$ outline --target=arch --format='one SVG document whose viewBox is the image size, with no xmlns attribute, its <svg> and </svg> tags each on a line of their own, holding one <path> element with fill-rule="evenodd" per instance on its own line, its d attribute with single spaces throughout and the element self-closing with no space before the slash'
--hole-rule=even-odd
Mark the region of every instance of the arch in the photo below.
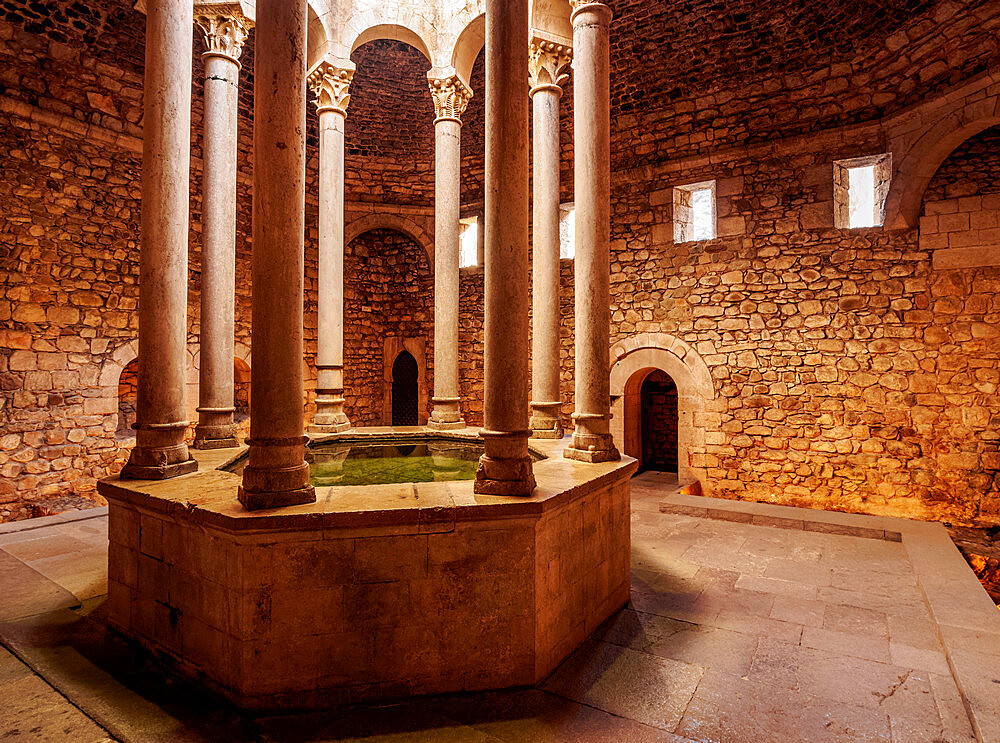
<svg viewBox="0 0 1000 743">
<path fill-rule="evenodd" d="M 976 97 L 977 91 L 973 91 L 959 99 L 950 112 L 938 118 L 920 133 L 902 132 L 891 138 L 890 151 L 903 153 L 895 170 L 886 201 L 885 229 L 905 229 L 918 227 L 924 194 L 932 178 L 947 157 L 965 141 L 985 130 L 1000 123 L 1000 94 Z"/>
<path fill-rule="evenodd" d="M 696 455 L 704 453 L 706 438 L 705 433 L 708 403 L 715 398 L 713 381 L 707 365 L 691 346 L 668 334 L 637 334 L 612 345 L 610 388 L 612 399 L 612 432 L 616 442 L 625 454 L 633 457 L 641 444 L 634 435 L 634 421 L 641 408 L 640 396 L 642 381 L 655 369 L 661 370 L 673 380 L 677 388 L 678 408 L 678 478 L 681 483 L 705 479 L 705 468 L 695 463 Z M 631 423 L 633 433 L 629 433 Z"/>
<path fill-rule="evenodd" d="M 354 52 L 357 48 L 368 42 L 381 39 L 401 41 L 415 48 L 433 65 L 434 61 L 430 45 L 426 39 L 435 37 L 433 29 L 424 23 L 419 24 L 426 27 L 419 30 L 397 23 L 387 23 L 376 22 L 362 26 L 353 18 L 348 24 L 347 34 L 348 38 L 354 37 L 350 47 L 350 53 Z M 368 18 L 368 14 L 364 14 L 363 18 Z M 354 30 L 357 25 L 358 31 Z M 420 20 L 419 16 L 414 17 Z"/>
<path fill-rule="evenodd" d="M 416 242 L 427 254 L 430 266 L 434 266 L 434 259 L 433 242 L 422 228 L 410 219 L 396 214 L 379 212 L 368 214 L 353 220 L 346 225 L 344 231 L 344 244 L 347 245 L 356 238 L 369 231 L 380 229 L 390 229 L 402 233 Z"/>
<path fill-rule="evenodd" d="M 391 426 L 418 426 L 418 367 L 417 362 L 413 355 L 404 349 L 396 357 L 392 365 L 391 422 Z"/>
<path fill-rule="evenodd" d="M 530 14 L 529 25 L 533 32 L 540 32 L 541 35 L 564 44 L 571 46 L 573 35 L 570 4 L 564 0 L 532 0 L 530 7 Z"/>
<path fill-rule="evenodd" d="M 454 47 L 451 58 L 451 65 L 462 80 L 468 85 L 471 79 L 472 72 L 476 59 L 485 45 L 485 38 L 486 26 L 485 13 L 482 13 L 471 20 L 460 33 Z"/>
<path fill-rule="evenodd" d="M 307 13 L 307 64 L 306 69 L 310 70 L 330 52 L 330 36 L 320 14 L 323 10 L 318 11 L 313 7 L 317 4 L 315 0 L 308 0 Z"/>
</svg>

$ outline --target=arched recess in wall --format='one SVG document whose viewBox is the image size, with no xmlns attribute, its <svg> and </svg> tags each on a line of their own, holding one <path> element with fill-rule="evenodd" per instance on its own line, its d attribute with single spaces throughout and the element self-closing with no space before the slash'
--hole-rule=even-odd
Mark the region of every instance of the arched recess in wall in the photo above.
<svg viewBox="0 0 1000 743">
<path fill-rule="evenodd" d="M 922 198 L 919 232 L 919 247 L 932 255 L 932 265 L 935 270 L 952 270 L 1000 265 L 1000 124 L 986 129 L 964 141 L 950 153 L 930 180 Z"/>
<path fill-rule="evenodd" d="M 369 231 L 383 229 L 394 230 L 403 234 L 410 238 L 420 246 L 427 254 L 429 265 L 434 266 L 433 240 L 429 237 L 426 231 L 413 221 L 401 215 L 389 213 L 372 213 L 355 219 L 346 225 L 344 231 L 344 244 L 348 245 L 357 237 Z"/>
<path fill-rule="evenodd" d="M 948 156 L 966 140 L 993 126 L 1000 124 L 1000 94 L 982 95 L 975 100 L 975 91 L 957 101 L 950 111 L 940 117 L 918 134 L 906 131 L 895 132 L 889 127 L 890 148 L 895 164 L 893 178 L 886 201 L 885 224 L 887 229 L 917 228 L 925 191 L 934 175 Z"/>
<path fill-rule="evenodd" d="M 706 405 L 715 397 L 711 374 L 706 364 L 691 346 L 668 334 L 637 334 L 612 345 L 610 388 L 612 399 L 612 433 L 619 448 L 627 455 L 641 457 L 641 383 L 655 370 L 660 370 L 672 379 L 677 388 L 677 455 L 678 476 L 681 483 L 697 480 L 705 481 L 705 468 L 693 466 L 694 456 L 705 452 Z"/>
</svg>

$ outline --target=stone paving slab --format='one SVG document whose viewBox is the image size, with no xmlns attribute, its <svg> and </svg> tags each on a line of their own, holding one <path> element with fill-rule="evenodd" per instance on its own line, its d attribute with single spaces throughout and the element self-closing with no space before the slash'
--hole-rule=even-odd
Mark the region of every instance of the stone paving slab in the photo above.
<svg viewBox="0 0 1000 743">
<path fill-rule="evenodd" d="M 785 595 L 776 615 L 803 623 L 801 646 L 817 652 L 832 652 L 856 659 L 855 672 L 862 673 L 867 661 L 908 670 L 907 689 L 921 683 L 922 693 L 945 698 L 937 702 L 938 720 L 917 722 L 915 715 L 897 715 L 892 726 L 894 736 L 907 741 L 929 739 L 934 730 L 962 741 L 973 734 L 960 723 L 958 733 L 935 727 L 955 723 L 955 697 L 941 680 L 950 676 L 979 741 L 1000 741 L 1000 614 L 941 524 L 877 516 L 836 513 L 671 493 L 661 501 L 660 512 L 678 517 L 696 517 L 721 523 L 767 524 L 773 528 L 798 530 L 853 540 L 836 545 L 817 545 L 821 552 L 820 564 L 828 566 L 829 573 L 796 567 L 796 558 L 784 566 L 776 556 L 762 576 L 742 575 L 736 587 Z M 828 605 L 818 626 L 818 603 Z M 820 658 L 813 656 L 810 667 L 824 667 Z"/>
</svg>

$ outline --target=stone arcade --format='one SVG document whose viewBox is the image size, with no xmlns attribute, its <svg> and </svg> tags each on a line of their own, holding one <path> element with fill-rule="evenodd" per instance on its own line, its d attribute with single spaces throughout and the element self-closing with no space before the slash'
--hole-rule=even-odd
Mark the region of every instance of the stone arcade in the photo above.
<svg viewBox="0 0 1000 743">
<path fill-rule="evenodd" d="M 183 738 L 314 739 L 401 735 L 400 739 L 1000 741 L 995 672 L 1000 663 L 1000 394 L 1000 5 L 984 0 L 709 1 L 584 0 L 6 0 L 0 21 L 0 736 L 82 740 Z"/>
</svg>

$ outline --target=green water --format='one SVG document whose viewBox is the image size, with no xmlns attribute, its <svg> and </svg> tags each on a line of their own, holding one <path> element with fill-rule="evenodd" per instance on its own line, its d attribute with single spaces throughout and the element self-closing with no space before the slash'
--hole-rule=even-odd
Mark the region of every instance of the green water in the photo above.
<svg viewBox="0 0 1000 743">
<path fill-rule="evenodd" d="M 429 438 L 417 441 L 409 440 L 351 442 L 344 440 L 322 444 L 307 448 L 307 458 L 310 464 L 310 482 L 315 486 L 351 486 L 398 483 L 469 480 L 474 479 L 483 447 L 481 442 Z M 229 471 L 241 474 L 248 460 L 245 456 L 225 468 Z"/>
<path fill-rule="evenodd" d="M 315 461 L 310 465 L 310 482 L 316 486 L 349 486 L 378 484 L 465 480 L 475 479 L 480 451 L 472 451 L 467 459 L 449 456 L 424 454 L 397 455 L 393 453 L 398 447 L 364 447 L 364 449 L 384 450 L 382 456 L 365 456 L 373 452 L 363 452 L 356 459 L 354 449 L 343 462 L 324 463 Z M 415 448 L 426 450 L 427 446 L 419 446 Z"/>
</svg>

